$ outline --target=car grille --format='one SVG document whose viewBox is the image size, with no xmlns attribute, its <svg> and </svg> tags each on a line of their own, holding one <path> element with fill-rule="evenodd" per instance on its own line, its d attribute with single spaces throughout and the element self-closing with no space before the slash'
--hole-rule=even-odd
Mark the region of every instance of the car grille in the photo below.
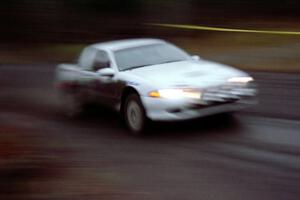
<svg viewBox="0 0 300 200">
<path fill-rule="evenodd" d="M 245 98 L 249 96 L 254 96 L 256 91 L 254 85 L 252 84 L 245 85 L 231 84 L 226 84 L 228 85 L 224 85 L 216 87 L 208 88 L 203 91 L 202 101 L 205 103 L 210 104 L 227 103 L 231 103 L 243 98 Z"/>
</svg>

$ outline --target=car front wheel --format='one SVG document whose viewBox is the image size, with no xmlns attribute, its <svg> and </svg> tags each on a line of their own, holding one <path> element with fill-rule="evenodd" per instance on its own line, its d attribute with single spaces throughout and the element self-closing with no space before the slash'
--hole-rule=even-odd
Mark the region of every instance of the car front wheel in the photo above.
<svg viewBox="0 0 300 200">
<path fill-rule="evenodd" d="M 132 133 L 138 135 L 139 133 L 140 135 L 143 130 L 144 129 L 146 120 L 145 113 L 143 106 L 139 97 L 137 94 L 130 94 L 126 99 L 124 109 L 124 116 L 126 123 L 126 124 L 128 127 L 132 132 Z"/>
</svg>

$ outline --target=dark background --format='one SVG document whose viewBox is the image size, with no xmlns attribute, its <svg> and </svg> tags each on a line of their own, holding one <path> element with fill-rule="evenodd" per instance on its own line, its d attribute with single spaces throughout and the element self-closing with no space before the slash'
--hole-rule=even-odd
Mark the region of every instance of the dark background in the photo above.
<svg viewBox="0 0 300 200">
<path fill-rule="evenodd" d="M 1 43 L 14 43 L 27 42 L 31 43 L 56 42 L 90 42 L 131 37 L 142 37 L 153 36 L 168 37 L 168 33 L 159 29 L 145 26 L 143 23 L 151 22 L 168 23 L 177 23 L 225 26 L 235 24 L 243 28 L 246 28 L 254 25 L 244 22 L 251 21 L 256 21 L 256 27 L 259 27 L 259 21 L 266 20 L 284 20 L 295 21 L 299 20 L 300 5 L 299 1 L 293 0 L 204 0 L 188 0 L 184 1 L 178 0 L 86 0 L 42 0 L 38 1 L 30 0 L 6 0 L 1 2 L 0 11 L 0 25 L 1 23 L 0 40 Z M 182 35 L 191 33 L 180 31 L 176 31 L 171 34 L 177 34 Z"/>
<path fill-rule="evenodd" d="M 7 200 L 113 200 L 238 200 L 300 200 L 300 168 L 300 75 L 300 35 L 287 35 L 242 33 L 173 29 L 146 25 L 145 23 L 176 23 L 246 29 L 290 31 L 300 31 L 300 2 L 289 0 L 172 0 L 35 0 L 3 0 L 0 4 L 0 200 Z M 257 105 L 232 115 L 220 115 L 183 122 L 151 124 L 143 137 L 131 136 L 117 114 L 103 108 L 91 110 L 76 118 L 65 117 L 63 113 L 62 99 L 59 99 L 54 84 L 57 63 L 74 61 L 79 52 L 90 43 L 133 37 L 158 37 L 172 42 L 193 54 L 198 54 L 202 58 L 230 65 L 244 70 L 254 77 L 259 89 Z"/>
</svg>

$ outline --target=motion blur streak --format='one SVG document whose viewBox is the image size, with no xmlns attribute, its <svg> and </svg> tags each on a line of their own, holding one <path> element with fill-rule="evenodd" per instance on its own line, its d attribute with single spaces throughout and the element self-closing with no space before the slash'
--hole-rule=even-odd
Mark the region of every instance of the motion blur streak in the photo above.
<svg viewBox="0 0 300 200">
<path fill-rule="evenodd" d="M 292 0 L 125 0 L 2 0 L 0 8 L 0 200 L 264 200 L 300 200 L 300 39 L 299 35 L 259 34 L 240 32 L 229 32 L 210 30 L 205 31 L 190 29 L 196 27 L 174 28 L 140 24 L 147 22 L 178 25 L 201 25 L 206 29 L 226 27 L 241 27 L 245 30 L 280 30 L 280 32 L 300 31 L 300 1 Z M 61 114 L 61 105 L 56 95 L 56 89 L 53 85 L 54 71 L 57 63 L 74 61 L 81 50 L 89 44 L 104 41 L 138 37 L 139 38 L 153 37 L 167 40 L 187 50 L 193 55 L 198 54 L 201 58 L 227 64 L 247 71 L 257 82 L 259 90 L 258 96 L 259 104 L 252 108 L 233 115 L 214 116 L 185 122 L 152 124 L 148 129 L 148 134 L 139 138 L 131 136 L 119 121 L 118 115 L 103 108 L 90 109 L 80 117 L 71 120 Z"/>
<path fill-rule="evenodd" d="M 290 31 L 279 31 L 261 30 L 257 30 L 239 29 L 227 28 L 213 27 L 194 25 L 175 24 L 169 24 L 151 23 L 145 23 L 145 25 L 150 25 L 164 27 L 172 28 L 185 29 L 198 30 L 213 31 L 230 32 L 249 33 L 257 33 L 266 34 L 285 35 L 300 35 L 300 32 Z"/>
</svg>

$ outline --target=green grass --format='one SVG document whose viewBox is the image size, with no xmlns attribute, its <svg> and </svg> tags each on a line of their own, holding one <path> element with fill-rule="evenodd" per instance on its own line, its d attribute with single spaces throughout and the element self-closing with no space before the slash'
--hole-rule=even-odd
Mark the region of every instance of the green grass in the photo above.
<svg viewBox="0 0 300 200">
<path fill-rule="evenodd" d="M 267 35 L 259 34 L 235 33 L 217 33 L 211 32 L 208 34 L 198 34 L 188 37 L 175 37 L 168 39 L 172 42 L 185 49 L 190 53 L 200 55 L 201 57 L 234 66 L 241 69 L 255 71 L 288 72 L 300 72 L 300 36 Z M 0 60 L 5 64 L 15 63 L 19 64 L 38 63 L 48 63 L 73 62 L 78 56 L 80 52 L 87 44 L 42 44 L 44 45 L 20 47 L 14 50 L 6 51 L 2 50 L 0 53 Z"/>
</svg>

